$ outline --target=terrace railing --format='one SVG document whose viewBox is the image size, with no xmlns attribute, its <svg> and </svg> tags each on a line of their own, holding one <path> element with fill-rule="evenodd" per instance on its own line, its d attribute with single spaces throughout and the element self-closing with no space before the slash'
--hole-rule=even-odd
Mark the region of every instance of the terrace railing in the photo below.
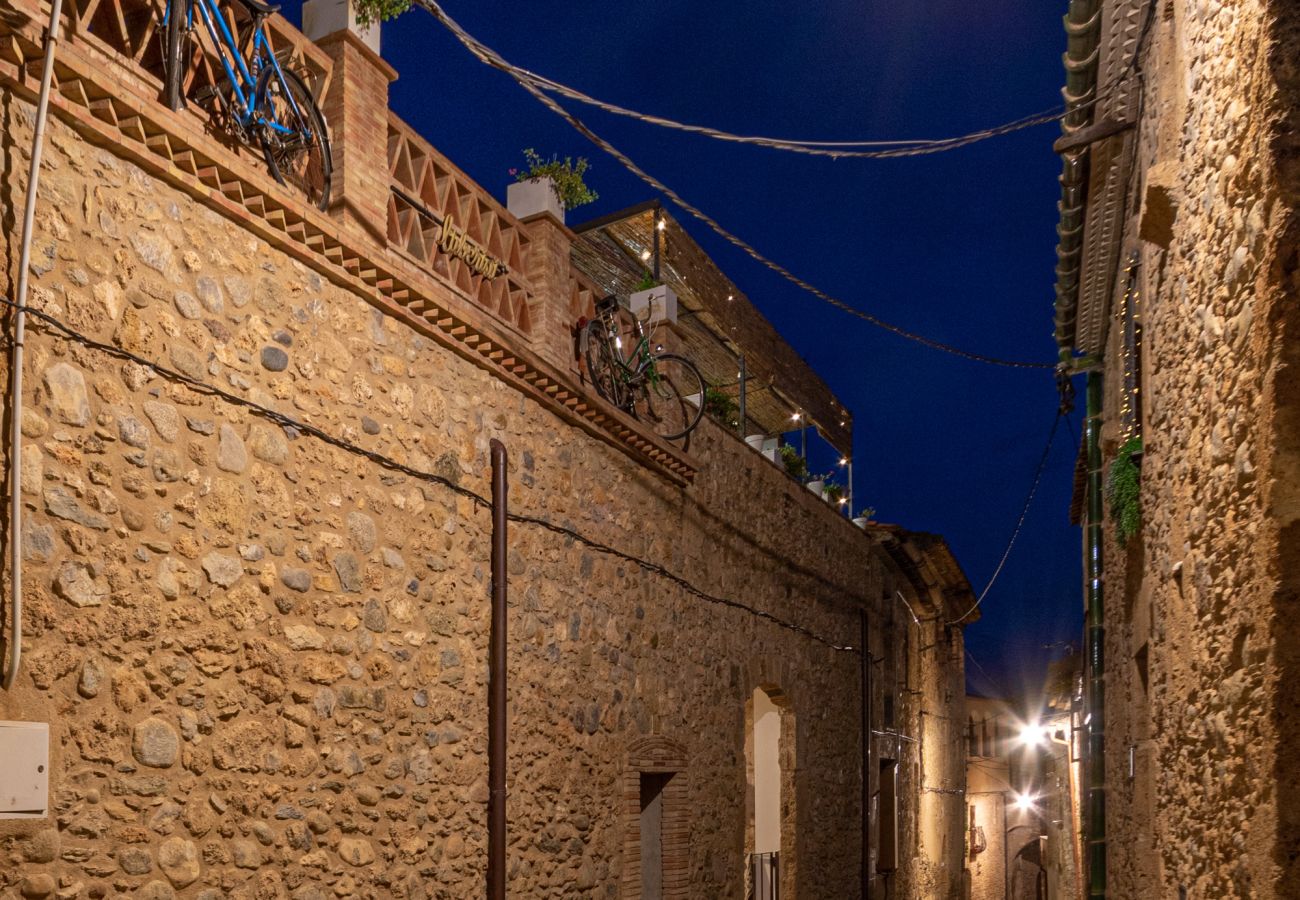
<svg viewBox="0 0 1300 900">
<path fill-rule="evenodd" d="M 387 237 L 390 245 L 413 258 L 419 265 L 442 276 L 469 298 L 523 335 L 531 334 L 535 318 L 532 291 L 526 275 L 527 232 L 503 207 L 396 116 L 390 113 L 388 131 L 388 159 L 391 190 L 388 205 Z"/>
</svg>

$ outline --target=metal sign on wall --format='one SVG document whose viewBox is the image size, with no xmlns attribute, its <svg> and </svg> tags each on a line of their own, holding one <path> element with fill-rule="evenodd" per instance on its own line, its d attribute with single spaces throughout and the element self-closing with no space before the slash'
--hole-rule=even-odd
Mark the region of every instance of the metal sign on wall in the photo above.
<svg viewBox="0 0 1300 900">
<path fill-rule="evenodd" d="M 474 271 L 487 278 L 495 278 L 505 274 L 509 271 L 507 264 L 493 256 L 484 248 L 467 235 L 465 230 L 456 226 L 451 217 L 447 216 L 442 220 L 438 243 L 438 248 L 448 255 L 461 259 Z"/>
</svg>

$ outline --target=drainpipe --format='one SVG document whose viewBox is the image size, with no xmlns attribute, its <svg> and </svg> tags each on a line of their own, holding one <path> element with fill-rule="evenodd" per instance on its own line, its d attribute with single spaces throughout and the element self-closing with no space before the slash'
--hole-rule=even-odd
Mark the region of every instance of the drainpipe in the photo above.
<svg viewBox="0 0 1300 900">
<path fill-rule="evenodd" d="M 488 729 L 489 778 L 487 900 L 506 900 L 506 809 L 507 685 L 506 681 L 507 619 L 507 452 L 502 443 L 494 438 L 490 444 L 492 472 L 492 585 L 488 692 L 489 720 Z"/>
<path fill-rule="evenodd" d="M 1106 895 L 1105 748 L 1104 724 L 1105 716 L 1102 517 L 1102 464 L 1100 438 L 1103 376 L 1098 370 L 1087 374 L 1085 435 L 1087 459 L 1087 517 L 1085 525 L 1085 558 L 1087 609 L 1087 661 L 1088 669 L 1087 702 L 1088 719 L 1086 736 L 1088 762 L 1087 806 L 1088 898 L 1098 900 Z"/>
<path fill-rule="evenodd" d="M 872 881 L 870 867 L 870 792 L 872 729 L 872 711 L 871 657 L 868 646 L 868 620 L 866 610 L 861 610 L 860 615 L 860 687 L 862 700 L 861 747 L 861 897 L 865 900 L 870 900 L 872 893 Z"/>
<path fill-rule="evenodd" d="M 61 0 L 53 0 L 46 35 L 44 62 L 35 120 L 20 252 L 11 371 L 11 515 L 10 519 L 11 581 L 10 607 L 12 619 L 9 647 L 9 659 L 4 678 L 4 688 L 13 689 L 21 665 L 22 627 L 21 444 L 23 352 L 25 333 L 25 312 L 28 286 L 31 246 L 40 167 L 61 10 Z"/>
</svg>

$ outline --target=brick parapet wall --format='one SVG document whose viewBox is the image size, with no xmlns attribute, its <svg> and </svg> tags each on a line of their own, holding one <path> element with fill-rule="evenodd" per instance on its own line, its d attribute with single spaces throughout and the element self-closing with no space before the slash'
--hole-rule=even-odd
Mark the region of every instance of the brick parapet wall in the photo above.
<svg viewBox="0 0 1300 900">
<path fill-rule="evenodd" d="M 390 181 L 388 165 L 388 85 L 397 78 L 397 73 L 350 30 L 343 29 L 316 42 L 333 59 L 333 74 L 329 88 L 319 100 L 330 129 L 335 169 L 331 210 L 350 226 L 365 231 L 376 241 L 386 242 Z"/>
</svg>

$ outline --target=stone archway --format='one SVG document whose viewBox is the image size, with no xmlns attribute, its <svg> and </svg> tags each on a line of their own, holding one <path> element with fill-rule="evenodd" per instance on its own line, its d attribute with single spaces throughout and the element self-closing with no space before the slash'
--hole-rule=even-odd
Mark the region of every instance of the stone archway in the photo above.
<svg viewBox="0 0 1300 900">
<path fill-rule="evenodd" d="M 797 782 L 796 721 L 793 706 L 787 694 L 775 684 L 759 684 L 746 700 L 744 721 L 746 770 L 745 883 L 747 897 L 754 896 L 756 856 L 762 855 L 759 866 L 771 866 L 769 854 L 777 853 L 776 877 L 781 897 L 788 900 L 796 896 L 798 849 L 796 786 Z"/>
</svg>

